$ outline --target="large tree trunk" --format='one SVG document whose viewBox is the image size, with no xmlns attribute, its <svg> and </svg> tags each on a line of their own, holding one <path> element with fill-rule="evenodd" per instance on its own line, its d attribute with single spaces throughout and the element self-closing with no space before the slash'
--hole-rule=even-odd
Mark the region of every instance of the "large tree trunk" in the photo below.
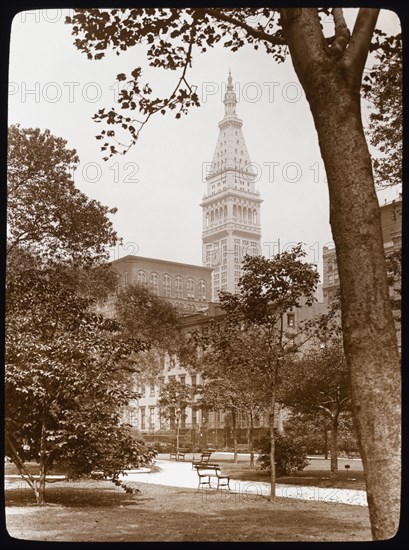
<svg viewBox="0 0 409 550">
<path fill-rule="evenodd" d="M 381 540 L 394 536 L 398 527 L 400 511 L 401 458 L 400 454 L 401 392 L 400 363 L 388 287 L 379 208 L 373 180 L 371 161 L 361 121 L 360 102 L 360 82 L 370 40 L 376 20 L 376 10 L 361 10 L 347 53 L 339 60 L 332 55 L 323 37 L 316 10 L 312 9 L 283 10 L 284 28 L 294 66 L 309 103 L 317 132 L 328 181 L 330 200 L 330 220 L 337 256 L 341 290 L 342 322 L 345 352 L 350 373 L 353 409 L 364 468 L 373 538 Z"/>
<path fill-rule="evenodd" d="M 332 476 L 335 477 L 338 472 L 338 415 L 334 414 L 331 419 L 331 455 L 330 468 Z"/>
<path fill-rule="evenodd" d="M 236 463 L 238 462 L 237 443 L 237 428 L 236 417 L 236 413 L 235 409 L 232 409 L 232 423 L 233 441 L 233 445 L 234 453 L 233 462 Z"/>
</svg>

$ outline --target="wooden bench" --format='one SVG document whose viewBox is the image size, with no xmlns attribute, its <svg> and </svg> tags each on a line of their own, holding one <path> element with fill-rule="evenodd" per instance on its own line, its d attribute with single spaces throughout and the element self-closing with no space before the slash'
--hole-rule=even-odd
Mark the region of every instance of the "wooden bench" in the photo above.
<svg viewBox="0 0 409 550">
<path fill-rule="evenodd" d="M 211 478 L 213 477 L 217 479 L 217 486 L 216 490 L 224 487 L 230 490 L 229 481 L 230 483 L 230 477 L 227 475 L 221 473 L 221 469 L 219 465 L 215 464 L 208 463 L 205 465 L 201 465 L 195 466 L 198 474 L 199 480 L 198 488 L 203 487 L 207 487 L 211 488 Z"/>
<path fill-rule="evenodd" d="M 170 460 L 174 459 L 175 460 L 177 461 L 182 460 L 184 461 L 185 460 L 185 456 L 188 451 L 189 450 L 185 449 L 180 448 L 179 450 L 172 451 L 170 454 Z"/>
<path fill-rule="evenodd" d="M 204 451 L 201 453 L 201 457 L 200 460 L 193 460 L 192 463 L 192 469 L 196 468 L 195 467 L 208 464 L 212 451 Z"/>
</svg>

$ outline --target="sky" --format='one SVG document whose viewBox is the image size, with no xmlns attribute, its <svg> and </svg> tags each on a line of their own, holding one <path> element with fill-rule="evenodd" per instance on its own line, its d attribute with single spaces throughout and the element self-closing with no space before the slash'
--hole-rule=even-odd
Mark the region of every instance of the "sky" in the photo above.
<svg viewBox="0 0 409 550">
<path fill-rule="evenodd" d="M 95 135 L 103 128 L 91 119 L 98 109 L 115 105 L 118 92 L 117 74 L 142 66 L 143 78 L 160 95 L 175 86 L 178 76 L 176 72 L 147 66 L 144 45 L 134 47 L 118 56 L 110 51 L 102 61 L 91 61 L 75 47 L 70 25 L 63 23 L 70 10 L 37 10 L 17 14 L 12 25 L 9 77 L 9 125 L 18 123 L 23 127 L 37 127 L 67 140 L 67 147 L 77 149 L 81 162 L 74 176 L 77 187 L 90 197 L 119 210 L 112 217 L 113 225 L 124 243 L 109 251 L 112 260 L 131 254 L 202 265 L 202 216 L 200 203 L 206 190 L 206 165 L 211 162 L 219 133 L 217 124 L 224 116 L 223 96 L 230 68 L 238 100 L 237 113 L 243 121 L 243 133 L 257 177 L 256 186 L 263 200 L 261 207 L 262 251 L 265 257 L 277 252 L 278 241 L 281 249 L 303 241 L 308 260 L 316 263 L 322 275 L 322 250 L 325 245 L 332 245 L 327 186 L 316 133 L 308 105 L 289 58 L 282 65 L 260 50 L 245 47 L 235 53 L 220 46 L 205 54 L 193 53 L 193 65 L 188 74 L 189 83 L 196 85 L 201 104 L 177 121 L 171 114 L 154 116 L 144 128 L 136 145 L 124 156 L 114 156 L 105 162 Z M 382 10 L 377 25 L 387 32 L 397 33 L 400 27 L 397 16 L 392 11 Z M 379 192 L 379 203 L 395 198 L 397 190 Z M 367 126 L 368 106 L 363 104 L 363 124 Z M 346 10 L 347 21 L 353 21 L 355 10 Z"/>
</svg>

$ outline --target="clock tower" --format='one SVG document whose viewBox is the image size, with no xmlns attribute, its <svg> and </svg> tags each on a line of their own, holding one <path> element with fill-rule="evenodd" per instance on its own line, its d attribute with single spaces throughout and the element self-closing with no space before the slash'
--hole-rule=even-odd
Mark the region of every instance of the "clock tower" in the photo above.
<svg viewBox="0 0 409 550">
<path fill-rule="evenodd" d="M 224 99 L 225 111 L 224 118 L 218 123 L 219 135 L 210 169 L 206 177 L 207 191 L 201 204 L 203 213 L 202 249 L 204 266 L 212 268 L 212 301 L 218 301 L 218 291 L 223 290 L 235 293 L 238 289 L 237 284 L 242 272 L 241 266 L 243 257 L 247 254 L 252 255 L 261 254 L 260 197 L 255 185 L 256 174 L 252 165 L 241 129 L 243 123 L 236 113 L 237 100 L 232 81 L 230 70 Z"/>
</svg>

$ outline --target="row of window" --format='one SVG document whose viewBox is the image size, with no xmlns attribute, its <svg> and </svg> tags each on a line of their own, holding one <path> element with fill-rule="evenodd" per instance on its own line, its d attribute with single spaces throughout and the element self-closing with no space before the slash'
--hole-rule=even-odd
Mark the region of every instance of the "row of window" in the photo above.
<svg viewBox="0 0 409 550">
<path fill-rule="evenodd" d="M 258 224 L 257 216 L 257 210 L 250 207 L 246 207 L 238 206 L 235 203 L 233 206 L 233 219 L 241 223 L 254 224 Z M 228 214 L 227 204 L 223 207 L 217 208 L 206 213 L 206 227 L 208 227 L 212 224 L 227 220 Z"/>
<path fill-rule="evenodd" d="M 158 273 L 152 272 L 149 277 L 149 283 L 153 291 L 158 290 L 160 281 Z M 164 274 L 162 277 L 162 286 L 166 294 L 166 289 L 172 289 L 172 279 L 170 275 Z M 139 269 L 136 279 L 139 284 L 148 284 L 148 278 L 146 272 Z M 184 279 L 180 276 L 175 276 L 173 287 L 176 290 L 183 290 L 184 286 Z M 185 287 L 188 292 L 193 293 L 195 289 L 195 279 L 191 277 L 187 277 Z M 206 294 L 206 281 L 202 279 L 197 282 L 196 290 L 201 294 Z M 129 280 L 128 272 L 124 272 L 124 285 L 128 284 Z"/>
</svg>

